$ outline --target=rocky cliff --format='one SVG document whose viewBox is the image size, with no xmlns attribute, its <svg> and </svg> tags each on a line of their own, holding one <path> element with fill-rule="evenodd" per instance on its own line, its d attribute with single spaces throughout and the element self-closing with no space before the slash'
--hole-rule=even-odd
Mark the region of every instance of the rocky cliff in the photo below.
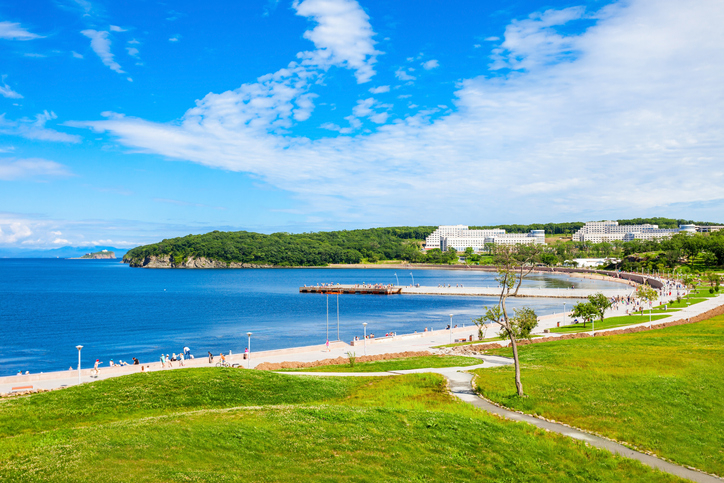
<svg viewBox="0 0 724 483">
<path fill-rule="evenodd" d="M 124 263 L 129 263 L 131 267 L 154 268 L 186 268 L 190 269 L 237 268 L 274 268 L 270 265 L 263 265 L 246 263 L 234 262 L 229 263 L 202 257 L 197 258 L 191 257 L 177 264 L 169 255 L 162 255 L 160 256 L 150 256 L 140 260 L 124 258 Z"/>
</svg>

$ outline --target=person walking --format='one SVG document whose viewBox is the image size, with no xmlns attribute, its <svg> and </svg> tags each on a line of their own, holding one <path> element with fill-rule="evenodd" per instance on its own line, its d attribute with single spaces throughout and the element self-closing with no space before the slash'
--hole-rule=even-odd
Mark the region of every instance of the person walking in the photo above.
<svg viewBox="0 0 724 483">
<path fill-rule="evenodd" d="M 172 366 L 172 364 L 168 354 L 166 354 L 165 359 L 165 361 L 169 368 L 173 367 Z"/>
<path fill-rule="evenodd" d="M 208 353 L 208 360 L 210 364 L 213 363 L 214 356 L 213 355 L 209 350 Z"/>
<path fill-rule="evenodd" d="M 160 359 L 162 366 L 162 368 L 164 368 L 166 367 L 165 358 L 164 354 L 161 354 Z"/>
<path fill-rule="evenodd" d="M 99 364 L 101 364 L 101 363 L 98 358 L 95 362 L 93 372 L 94 370 L 94 377 L 96 377 L 97 378 L 99 374 Z"/>
<path fill-rule="evenodd" d="M 184 365 L 184 355 L 182 352 L 178 357 L 179 363 L 179 367 L 183 367 Z"/>
</svg>

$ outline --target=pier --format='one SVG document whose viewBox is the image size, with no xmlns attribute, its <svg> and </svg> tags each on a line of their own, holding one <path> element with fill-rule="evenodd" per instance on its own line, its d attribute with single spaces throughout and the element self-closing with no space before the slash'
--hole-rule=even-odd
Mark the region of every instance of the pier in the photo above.
<svg viewBox="0 0 724 483">
<path fill-rule="evenodd" d="M 338 294 L 364 294 L 383 295 L 402 294 L 402 287 L 375 285 L 331 285 L 329 286 L 305 286 L 299 288 L 300 293 Z"/>
<path fill-rule="evenodd" d="M 495 297 L 500 296 L 501 287 L 445 287 L 405 286 L 407 287 L 380 285 L 361 285 L 332 285 L 299 287 L 300 293 L 339 294 L 410 295 L 442 295 L 465 296 L 480 296 Z M 592 294 L 601 293 L 607 297 L 626 296 L 631 295 L 632 291 L 631 287 L 624 286 L 619 289 L 600 289 L 596 290 L 588 289 L 556 288 L 543 288 L 521 287 L 516 297 L 563 298 L 583 299 Z"/>
</svg>

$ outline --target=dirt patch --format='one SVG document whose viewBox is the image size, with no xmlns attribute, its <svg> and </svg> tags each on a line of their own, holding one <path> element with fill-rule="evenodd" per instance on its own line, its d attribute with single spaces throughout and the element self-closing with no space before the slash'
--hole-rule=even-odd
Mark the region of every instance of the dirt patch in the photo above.
<svg viewBox="0 0 724 483">
<path fill-rule="evenodd" d="M 271 363 L 267 362 L 258 365 L 255 369 L 266 370 L 295 369 L 308 368 L 330 365 L 349 365 L 349 359 L 345 357 L 340 357 L 308 362 L 298 362 L 294 361 L 290 362 Z M 427 351 L 406 351 L 406 352 L 382 354 L 376 355 L 360 356 L 356 357 L 356 363 L 416 357 L 431 356 L 432 354 Z"/>
</svg>

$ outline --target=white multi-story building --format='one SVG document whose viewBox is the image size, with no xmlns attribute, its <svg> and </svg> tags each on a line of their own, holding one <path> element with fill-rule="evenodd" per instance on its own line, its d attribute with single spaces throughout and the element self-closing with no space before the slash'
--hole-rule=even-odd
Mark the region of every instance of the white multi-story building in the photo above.
<svg viewBox="0 0 724 483">
<path fill-rule="evenodd" d="M 446 236 L 455 236 L 464 231 L 469 231 L 467 225 L 442 225 L 426 238 L 425 247 L 426 250 L 441 248 L 441 237 Z"/>
<path fill-rule="evenodd" d="M 633 225 L 619 225 L 617 221 L 588 222 L 572 236 L 572 240 L 576 241 L 596 243 L 609 242 L 617 240 L 624 241 L 629 241 L 637 239 L 644 240 L 651 240 L 669 237 L 677 233 L 684 232 L 691 232 L 691 227 L 687 225 L 683 225 L 677 229 L 661 229 L 656 225 L 649 224 Z"/>
<path fill-rule="evenodd" d="M 641 240 L 653 240 L 672 236 L 677 233 L 684 232 L 684 230 L 676 229 L 651 229 L 647 230 L 643 230 L 639 232 L 632 232 L 628 233 L 624 236 L 623 241 L 631 241 L 636 239 Z"/>
<path fill-rule="evenodd" d="M 432 234 L 426 240 L 426 249 L 430 249 L 439 248 L 444 251 L 453 248 L 457 251 L 465 251 L 466 248 L 472 248 L 477 252 L 484 250 L 486 244 L 504 244 L 508 245 L 523 244 L 545 244 L 545 232 L 542 230 L 534 230 L 526 234 L 506 234 L 504 229 L 469 230 L 467 226 L 461 225 L 449 226 L 441 226 Z"/>
<path fill-rule="evenodd" d="M 533 230 L 529 233 L 516 233 L 497 235 L 489 237 L 486 241 L 487 244 L 500 245 L 534 244 L 545 244 L 545 230 Z"/>
</svg>

